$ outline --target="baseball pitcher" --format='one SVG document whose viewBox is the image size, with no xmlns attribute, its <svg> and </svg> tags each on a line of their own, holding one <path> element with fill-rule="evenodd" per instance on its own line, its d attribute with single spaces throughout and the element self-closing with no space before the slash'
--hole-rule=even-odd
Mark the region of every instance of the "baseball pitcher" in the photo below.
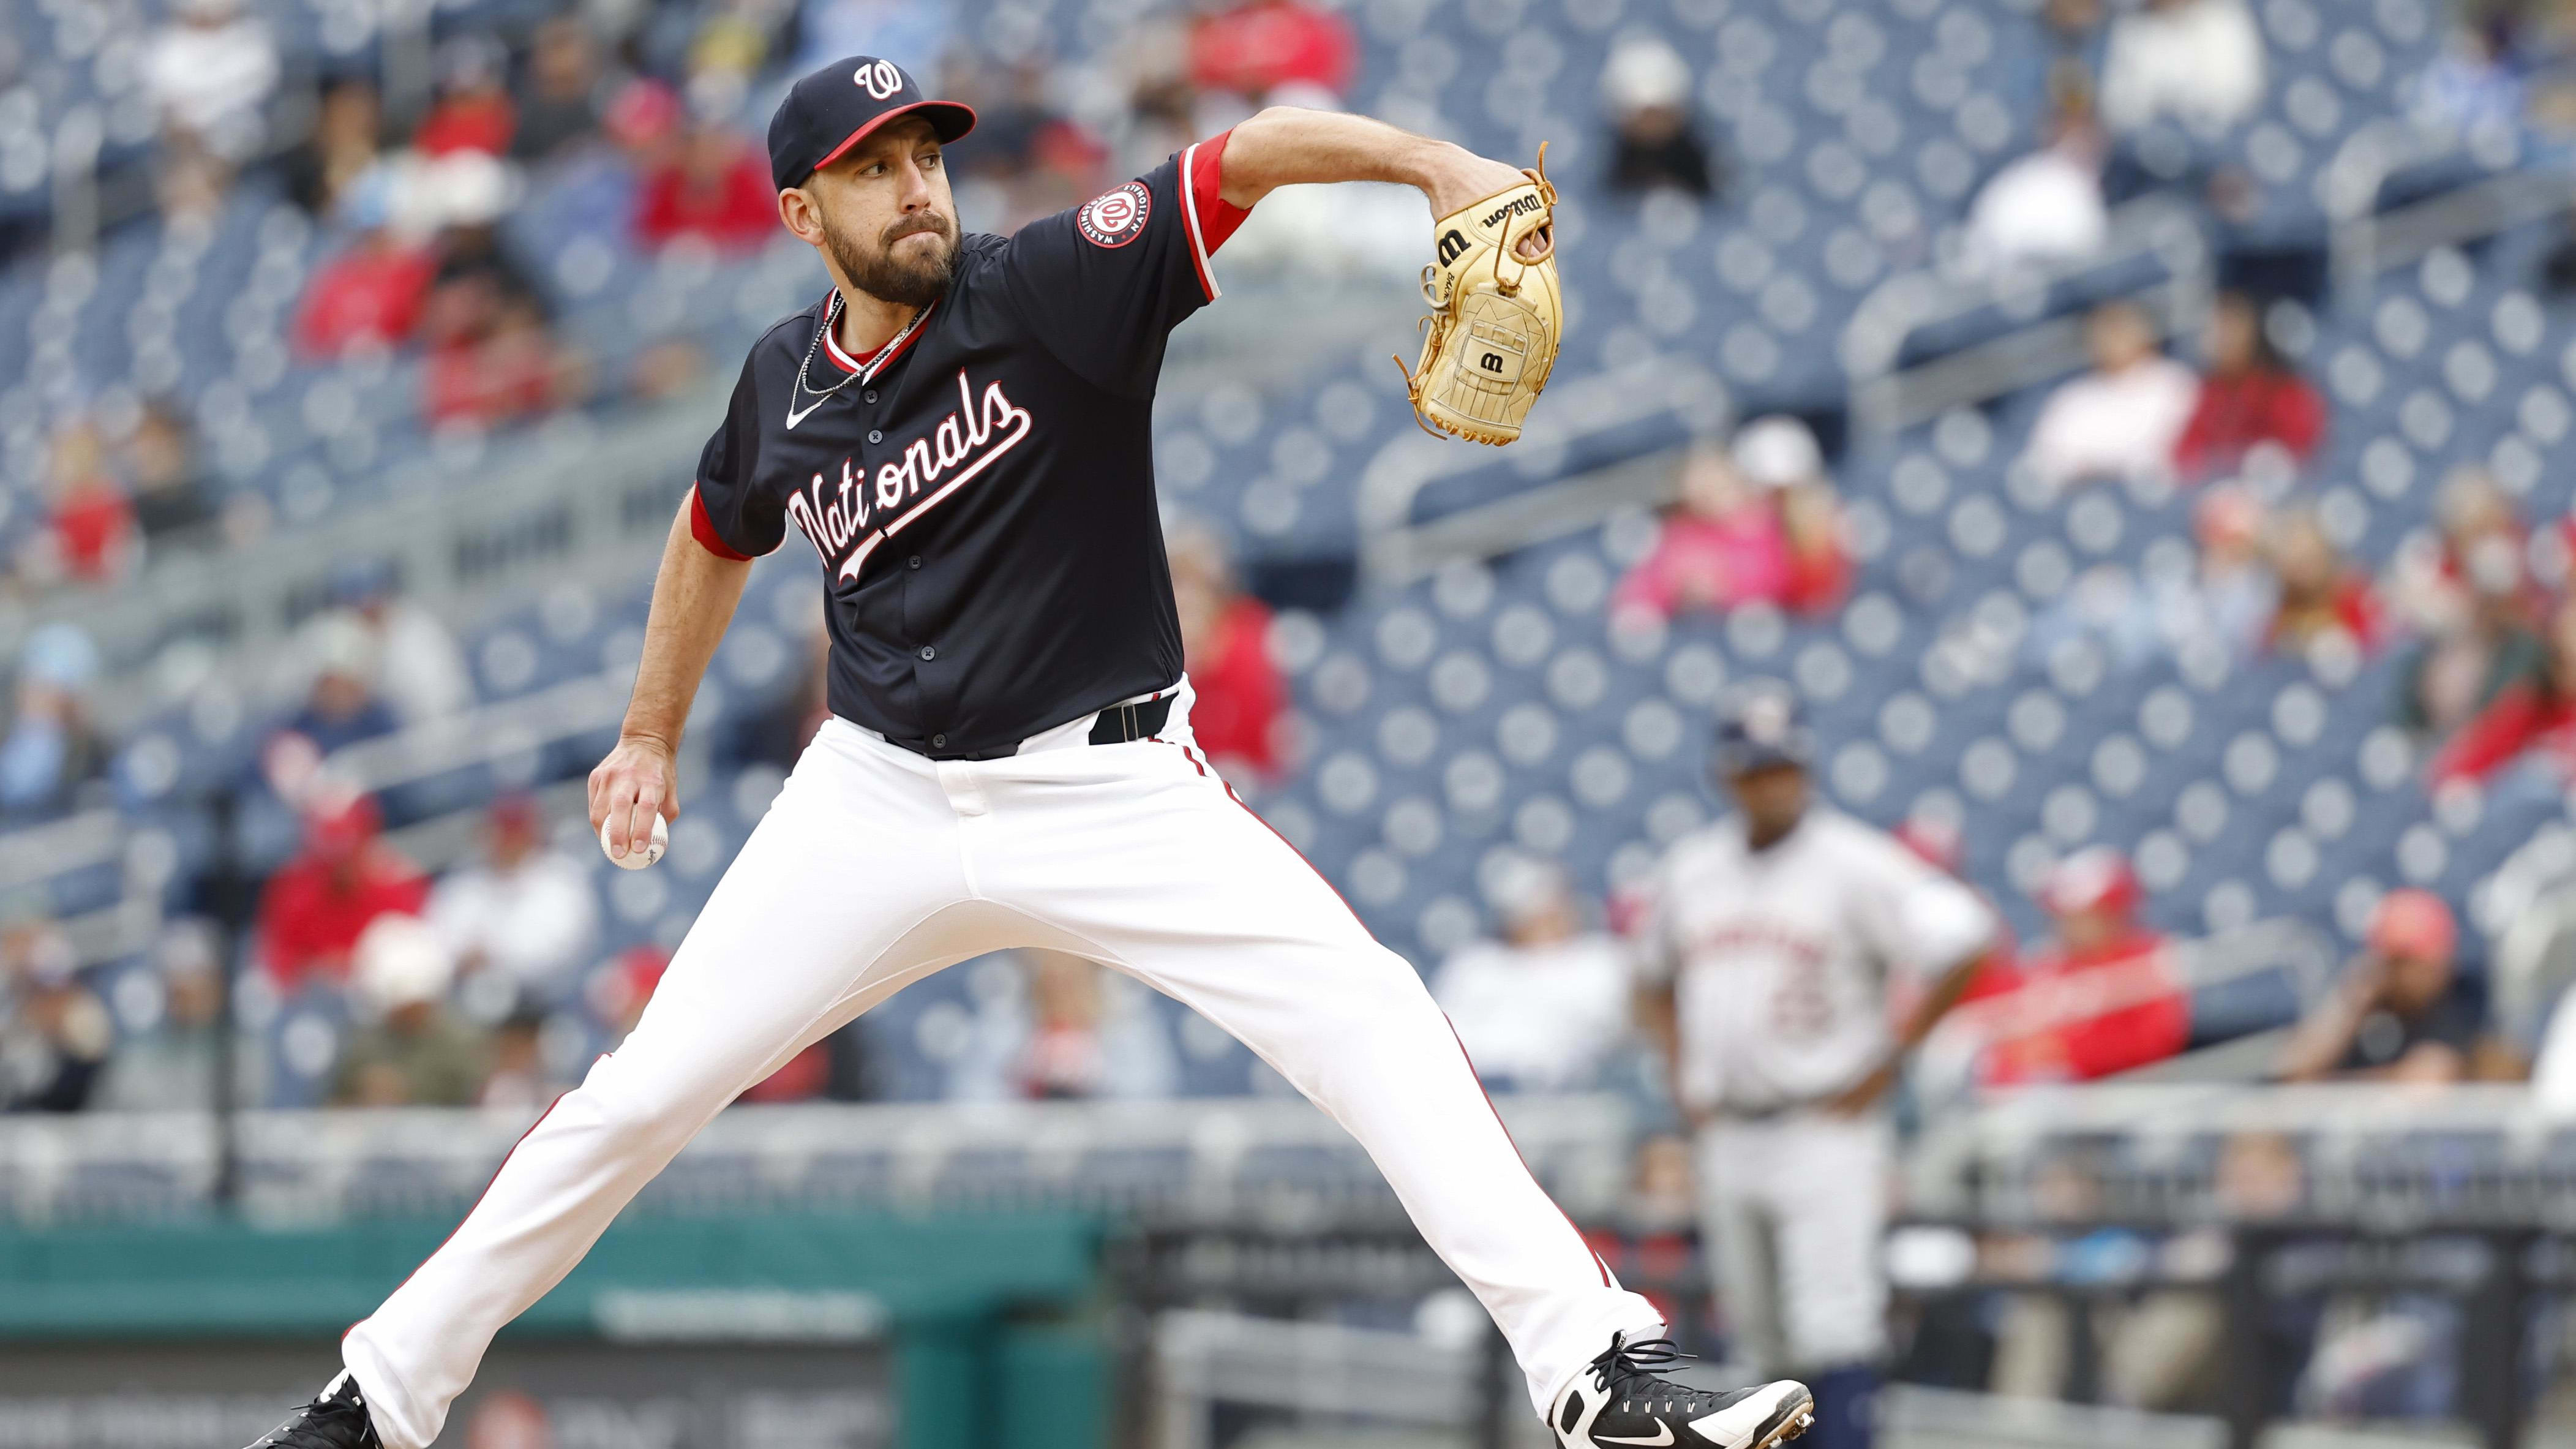
<svg viewBox="0 0 2576 1449">
<path fill-rule="evenodd" d="M 1888 834 L 1809 800 L 1810 737 L 1792 693 L 1761 681 L 1733 692 L 1722 709 L 1714 769 L 1735 798 L 1738 812 L 1673 844 L 1653 881 L 1640 958 L 1639 1020 L 1666 1055 L 1680 1111 L 1694 1131 L 1705 1244 L 1741 1357 L 1772 1369 L 1793 1364 L 1814 1383 L 1818 1442 L 1838 1449 L 1866 1449 L 1869 1399 L 1884 1350 L 1886 1291 L 1879 1260 L 1893 1145 L 1883 1101 L 1907 1052 L 1959 997 L 1998 930 L 1992 911 L 1968 888 L 1933 869 Z M 1890 988 L 1911 985 L 1913 1004 L 1902 1023 L 1891 1022 Z"/>
<path fill-rule="evenodd" d="M 960 234 L 943 155 L 976 121 L 884 60 L 853 56 L 799 80 L 770 124 L 769 147 L 782 224 L 815 249 L 831 287 L 755 343 L 667 539 L 623 737 L 591 777 L 590 815 L 616 858 L 679 809 L 673 757 L 693 695 L 759 557 L 796 529 L 819 553 L 829 630 L 831 715 L 698 918 L 632 1034 L 529 1132 L 450 1240 L 344 1340 L 345 1372 L 261 1444 L 276 1449 L 425 1449 L 496 1333 L 567 1274 L 629 1199 L 740 1091 L 900 988 L 962 959 L 1016 946 L 1066 951 L 1138 977 L 1231 1031 L 1354 1134 L 1386 1174 L 1430 1243 L 1496 1318 L 1560 1444 L 1767 1447 L 1806 1427 L 1811 1396 L 1795 1382 L 1711 1394 L 1667 1382 L 1652 1370 L 1672 1357 L 1653 1307 L 1621 1288 L 1523 1166 L 1442 1016 L 1408 963 L 1376 943 L 1325 882 L 1225 788 L 1197 747 L 1152 478 L 1149 420 L 1167 333 L 1218 295 L 1216 255 L 1251 206 L 1278 185 L 1374 179 L 1418 186 L 1436 217 L 1432 340 L 1410 386 L 1431 423 L 1491 442 L 1515 433 L 1556 349 L 1549 193 L 1542 178 L 1357 116 L 1270 110 L 1077 207 L 1005 236 Z"/>
</svg>

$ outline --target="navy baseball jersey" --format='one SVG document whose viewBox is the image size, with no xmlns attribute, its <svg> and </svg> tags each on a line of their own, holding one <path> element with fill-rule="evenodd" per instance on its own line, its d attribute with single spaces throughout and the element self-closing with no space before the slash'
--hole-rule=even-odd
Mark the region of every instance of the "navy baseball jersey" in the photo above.
<svg viewBox="0 0 2576 1449">
<path fill-rule="evenodd" d="M 832 712 L 935 759 L 1009 755 L 1020 740 L 1114 703 L 1174 685 L 1184 664 L 1152 473 L 1150 413 L 1168 331 L 1219 294 L 1208 257 L 1245 213 L 1217 200 L 1222 135 L 1076 208 L 1033 222 L 1012 236 L 964 235 L 952 287 L 876 354 L 853 358 L 839 346 L 837 292 L 774 325 L 750 351 L 724 422 L 702 452 L 691 518 L 698 541 L 727 558 L 755 557 L 777 548 L 792 524 L 823 558 L 830 648 L 828 703 Z"/>
</svg>

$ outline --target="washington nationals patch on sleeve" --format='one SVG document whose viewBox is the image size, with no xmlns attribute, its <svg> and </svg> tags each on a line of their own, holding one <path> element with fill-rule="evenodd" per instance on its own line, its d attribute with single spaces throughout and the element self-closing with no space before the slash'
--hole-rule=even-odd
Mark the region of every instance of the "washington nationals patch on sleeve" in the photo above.
<svg viewBox="0 0 2576 1449">
<path fill-rule="evenodd" d="M 1152 202 L 1151 193 L 1142 181 L 1130 181 L 1085 203 L 1076 216 L 1077 227 L 1086 239 L 1103 248 L 1116 248 L 1126 245 L 1142 235 Z"/>
</svg>

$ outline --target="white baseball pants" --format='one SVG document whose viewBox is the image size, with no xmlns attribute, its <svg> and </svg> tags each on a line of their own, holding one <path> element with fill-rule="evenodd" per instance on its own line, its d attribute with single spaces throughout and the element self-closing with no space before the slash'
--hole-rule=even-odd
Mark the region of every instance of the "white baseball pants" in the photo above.
<svg viewBox="0 0 2576 1449">
<path fill-rule="evenodd" d="M 1719 1120 L 1699 1132 L 1696 1155 L 1703 1238 L 1734 1341 L 1734 1355 L 1768 1375 L 1811 1373 L 1878 1361 L 1886 1351 L 1888 1293 L 1882 1258 L 1893 1155 L 1892 1129 L 1881 1112 L 1850 1119 L 1811 1110 L 1758 1121 Z"/>
<path fill-rule="evenodd" d="M 1093 747 L 1090 716 L 1025 742 L 1017 756 L 989 761 L 929 761 L 836 718 L 825 725 L 697 919 L 632 1035 L 556 1105 L 514 1150 L 457 1232 L 344 1341 L 344 1354 L 389 1449 L 426 1449 L 496 1333 L 571 1270 L 629 1199 L 738 1093 L 903 986 L 967 958 L 1010 947 L 1050 947 L 1094 959 L 1171 994 L 1241 1040 L 1359 1139 L 1433 1248 L 1486 1305 L 1516 1353 L 1539 1411 L 1619 1331 L 1654 1332 L 1661 1318 L 1643 1298 L 1624 1292 L 1526 1170 L 1443 1016 L 1408 963 L 1375 941 L 1325 881 L 1216 779 L 1188 733 L 1186 683 L 1165 731 L 1153 739 Z"/>
</svg>

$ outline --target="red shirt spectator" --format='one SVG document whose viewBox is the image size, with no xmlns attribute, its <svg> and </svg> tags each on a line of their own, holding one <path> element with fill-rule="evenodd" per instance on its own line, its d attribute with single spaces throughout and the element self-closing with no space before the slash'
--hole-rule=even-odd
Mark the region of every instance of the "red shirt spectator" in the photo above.
<svg viewBox="0 0 2576 1449">
<path fill-rule="evenodd" d="M 492 331 L 482 338 L 433 350 L 424 368 L 424 412 L 431 425 L 465 423 L 493 426 L 552 409 L 556 402 L 561 370 L 557 349 L 533 308 L 520 299 L 504 300 Z"/>
<path fill-rule="evenodd" d="M 122 572 L 135 534 L 134 513 L 125 495 L 112 481 L 101 478 L 58 500 L 49 521 L 57 554 L 68 576 L 92 582 L 114 578 Z"/>
<path fill-rule="evenodd" d="M 2233 470 L 2254 447 L 2266 443 L 2277 444 L 2303 465 L 2314 453 L 2325 429 L 2326 407 L 2317 391 L 2291 371 L 2267 342 L 2256 302 L 2242 293 L 2227 293 L 2215 302 L 2204 341 L 2211 370 L 2201 383 L 2194 411 L 2174 447 L 2174 461 L 2181 476 L 2194 480 Z"/>
<path fill-rule="evenodd" d="M 440 98 L 417 128 L 411 141 L 414 149 L 431 158 L 466 151 L 506 157 L 516 130 L 516 110 L 510 98 L 493 77 L 479 75 Z"/>
<path fill-rule="evenodd" d="M 1189 724 L 1202 750 L 1219 763 L 1239 762 L 1266 776 L 1275 773 L 1283 763 L 1278 724 L 1286 704 L 1286 689 L 1268 652 L 1271 613 L 1260 601 L 1238 590 L 1223 541 L 1199 526 L 1187 524 L 1174 527 L 1165 538 L 1186 663 L 1194 694 Z"/>
<path fill-rule="evenodd" d="M 1338 13 L 1294 0 L 1253 0 L 1201 20 L 1191 33 L 1189 67 L 1192 79 L 1202 89 L 1227 91 L 1257 101 L 1286 84 L 1313 86 L 1335 97 L 1345 95 L 1357 69 L 1357 44 L 1348 21 Z"/>
<path fill-rule="evenodd" d="M 2429 773 L 2433 783 L 2482 779 L 2528 751 L 2542 751 L 2567 778 L 2576 778 L 2576 598 L 2561 604 L 2551 621 L 2549 661 L 2538 677 L 2515 680 L 2504 687 L 2445 742 L 2431 763 Z"/>
<path fill-rule="evenodd" d="M 1782 489 L 1778 501 L 1788 556 L 1788 575 L 1781 602 L 1792 611 L 1810 615 L 1828 613 L 1839 607 L 1849 590 L 1852 566 L 1843 542 L 1840 502 L 1830 488 L 1815 484 L 1801 484 Z"/>
<path fill-rule="evenodd" d="M 358 937 L 376 917 L 389 913 L 418 914 L 426 903 L 429 881 L 414 865 L 380 838 L 381 820 L 372 798 L 361 796 L 309 812 L 302 849 L 270 877 L 260 900 L 256 929 L 262 961 L 279 988 L 291 991 L 316 978 L 338 985 L 346 982 Z"/>
<path fill-rule="evenodd" d="M 120 573 L 130 556 L 135 527 L 130 501 L 109 468 L 107 449 L 96 429 L 83 422 L 64 428 L 53 440 L 48 461 L 50 494 L 49 536 L 54 565 L 71 578 L 90 580 L 110 579 Z"/>
<path fill-rule="evenodd" d="M 1210 758 L 1242 760 L 1264 776 L 1275 773 L 1280 763 L 1276 726 L 1285 703 L 1285 688 L 1267 648 L 1272 614 L 1260 600 L 1240 594 L 1223 606 L 1200 648 L 1190 651 L 1187 668 L 1195 695 L 1190 714 L 1191 731 Z"/>
<path fill-rule="evenodd" d="M 2090 1080 L 2167 1059 L 2189 1045 L 2189 998 L 2161 935 L 2135 921 L 2139 887 L 2124 857 L 2105 847 L 2079 851 L 2053 867 L 2039 894 L 2056 923 L 2058 937 L 2021 957 L 2018 988 L 1992 1005 L 1998 1025 L 1986 1069 L 1987 1080 L 1997 1083 Z"/>
<path fill-rule="evenodd" d="M 408 337 L 419 322 L 422 305 L 436 272 L 436 259 L 426 250 L 405 246 L 381 229 L 369 233 L 317 271 L 309 285 L 293 327 L 297 347 L 309 357 L 332 357 L 363 340 L 394 345 Z"/>
<path fill-rule="evenodd" d="M 642 241 L 656 247 L 693 234 L 722 249 L 753 248 L 764 243 L 780 230 L 777 196 L 766 159 L 732 133 L 710 126 L 700 128 L 647 175 L 640 190 L 635 230 Z"/>
<path fill-rule="evenodd" d="M 2306 381 L 2288 373 L 2257 372 L 2234 378 L 2210 377 L 2203 381 L 2193 413 L 2175 447 L 2175 465 L 2186 478 L 2201 478 L 2231 470 L 2256 444 L 2276 442 L 2302 464 L 2312 457 L 2323 436 L 2326 414 L 2322 398 Z"/>
</svg>

